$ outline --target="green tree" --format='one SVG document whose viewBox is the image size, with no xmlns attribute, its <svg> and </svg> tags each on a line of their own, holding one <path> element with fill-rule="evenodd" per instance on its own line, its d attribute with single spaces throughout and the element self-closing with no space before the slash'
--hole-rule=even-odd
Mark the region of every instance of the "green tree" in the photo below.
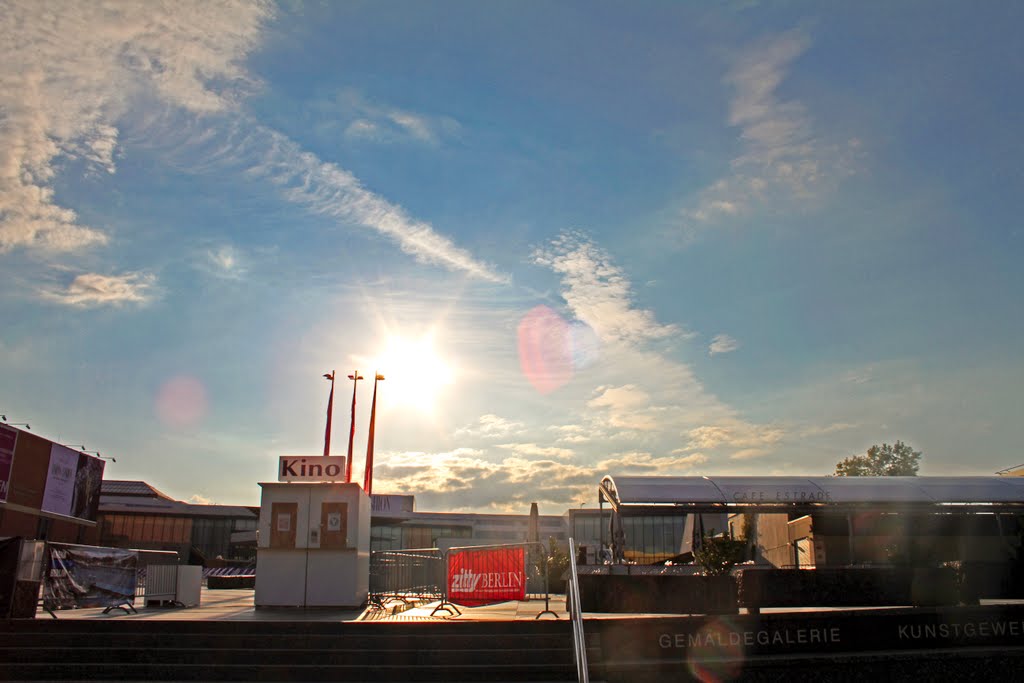
<svg viewBox="0 0 1024 683">
<path fill-rule="evenodd" d="M 871 446 L 864 455 L 851 456 L 837 463 L 835 474 L 839 476 L 917 476 L 921 455 L 921 451 L 915 451 L 909 446 L 900 441 L 896 441 L 894 445 L 884 444 Z"/>
<path fill-rule="evenodd" d="M 743 561 L 746 550 L 746 542 L 734 539 L 726 535 L 716 537 L 712 529 L 710 534 L 703 536 L 700 548 L 693 551 L 694 560 L 701 569 L 703 574 L 713 576 L 727 574 L 736 563 Z"/>
</svg>

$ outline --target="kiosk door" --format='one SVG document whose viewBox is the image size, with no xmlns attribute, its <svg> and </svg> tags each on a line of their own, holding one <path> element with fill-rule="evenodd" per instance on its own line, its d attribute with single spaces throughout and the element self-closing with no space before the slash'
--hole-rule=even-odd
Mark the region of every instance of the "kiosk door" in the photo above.
<svg viewBox="0 0 1024 683">
<path fill-rule="evenodd" d="M 321 527 L 322 533 L 320 547 L 327 549 L 342 549 L 347 548 L 348 504 L 344 502 L 322 502 L 321 507 Z"/>
<path fill-rule="evenodd" d="M 296 502 L 273 502 L 271 506 L 271 525 L 270 548 L 289 549 L 296 547 L 296 535 L 298 506 Z"/>
</svg>

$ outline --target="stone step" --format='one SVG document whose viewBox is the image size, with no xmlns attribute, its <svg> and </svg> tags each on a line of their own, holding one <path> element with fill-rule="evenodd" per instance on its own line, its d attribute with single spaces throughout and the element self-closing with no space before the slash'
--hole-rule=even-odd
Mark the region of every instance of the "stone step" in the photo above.
<svg viewBox="0 0 1024 683">
<path fill-rule="evenodd" d="M 306 664 L 296 663 L 269 665 L 219 665 L 214 667 L 204 664 L 135 664 L 115 663 L 91 664 L 65 661 L 45 664 L 10 664 L 4 666 L 3 677 L 7 681 L 134 680 L 186 681 L 238 680 L 283 681 L 369 681 L 380 682 L 409 681 L 458 682 L 481 681 L 576 681 L 575 665 L 553 666 L 485 664 L 480 665 L 410 666 L 378 663 L 348 666 L 327 666 L 315 663 Z"/>
<path fill-rule="evenodd" d="M 568 647 L 550 648 L 536 644 L 524 652 L 505 649 L 462 649 L 452 646 L 442 650 L 426 649 L 397 649 L 372 651 L 355 649 L 260 648 L 186 648 L 174 646 L 150 647 L 125 647 L 115 642 L 105 647 L 60 647 L 59 660 L 80 663 L 105 663 L 112 660 L 128 664 L 154 664 L 184 662 L 214 666 L 221 664 L 239 664 L 268 665 L 291 661 L 315 662 L 331 666 L 365 665 L 369 662 L 385 661 L 389 665 L 419 666 L 472 665 L 495 663 L 514 665 L 523 662 L 533 665 L 560 665 L 570 660 L 572 652 Z M 0 661 L 11 664 L 47 663 L 53 661 L 57 653 L 54 647 L 26 647 L 5 645 L 0 648 Z"/>
</svg>

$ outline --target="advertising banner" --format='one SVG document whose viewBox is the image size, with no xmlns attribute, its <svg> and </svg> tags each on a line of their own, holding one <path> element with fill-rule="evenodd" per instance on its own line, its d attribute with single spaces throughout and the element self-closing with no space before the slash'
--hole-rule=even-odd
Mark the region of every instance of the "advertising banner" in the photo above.
<svg viewBox="0 0 1024 683">
<path fill-rule="evenodd" d="M 8 497 L 13 460 L 18 430 L 0 425 L 0 502 L 6 502 Z"/>
<path fill-rule="evenodd" d="M 449 600 L 454 603 L 467 606 L 474 606 L 499 602 L 525 599 L 526 581 L 524 547 L 517 546 L 453 551 L 449 556 L 447 583 Z"/>
<path fill-rule="evenodd" d="M 79 453 L 71 512 L 71 516 L 92 521 L 96 520 L 98 511 L 100 492 L 105 464 L 101 458 Z"/>
<path fill-rule="evenodd" d="M 87 455 L 58 444 L 52 445 L 41 507 L 43 511 L 95 521 L 98 506 L 101 483 L 105 464 L 102 459 Z"/>
<path fill-rule="evenodd" d="M 49 610 L 115 606 L 134 603 L 136 579 L 137 553 L 130 550 L 50 543 L 48 547 L 48 566 L 44 583 L 44 607 Z"/>
<path fill-rule="evenodd" d="M 74 487 L 80 453 L 59 444 L 52 444 L 41 510 L 70 517 L 74 493 Z"/>
</svg>

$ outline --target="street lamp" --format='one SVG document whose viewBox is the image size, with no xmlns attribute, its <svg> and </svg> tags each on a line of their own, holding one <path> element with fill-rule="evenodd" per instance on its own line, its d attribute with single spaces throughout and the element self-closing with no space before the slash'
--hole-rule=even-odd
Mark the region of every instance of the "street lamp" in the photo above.
<svg viewBox="0 0 1024 683">
<path fill-rule="evenodd" d="M 323 377 L 331 382 L 331 388 L 329 396 L 327 411 L 324 452 L 325 457 L 329 455 L 330 451 L 330 443 L 332 428 L 333 402 L 335 370 L 328 374 L 324 374 Z"/>
<path fill-rule="evenodd" d="M 0 414 L 0 420 L 6 423 L 10 426 L 23 427 L 27 430 L 31 430 L 30 424 L 26 423 L 9 423 L 6 414 Z"/>
<path fill-rule="evenodd" d="M 375 414 L 377 391 L 377 382 L 385 379 L 383 375 L 379 373 L 375 373 L 375 377 L 369 431 L 363 488 L 368 495 L 372 493 L 372 477 L 375 431 Z"/>
<path fill-rule="evenodd" d="M 67 447 L 76 449 L 82 453 L 95 455 L 97 457 L 102 459 L 109 460 L 116 463 L 116 458 L 109 456 L 104 456 L 97 450 L 87 450 L 84 445 L 79 445 L 63 444 Z"/>
<path fill-rule="evenodd" d="M 351 408 L 350 431 L 348 446 L 348 455 L 346 465 L 345 483 L 349 483 L 351 479 L 353 452 L 353 447 L 355 428 L 356 390 L 358 381 L 364 379 L 356 370 L 350 375 L 348 375 L 348 379 L 353 380 L 353 391 Z"/>
</svg>

